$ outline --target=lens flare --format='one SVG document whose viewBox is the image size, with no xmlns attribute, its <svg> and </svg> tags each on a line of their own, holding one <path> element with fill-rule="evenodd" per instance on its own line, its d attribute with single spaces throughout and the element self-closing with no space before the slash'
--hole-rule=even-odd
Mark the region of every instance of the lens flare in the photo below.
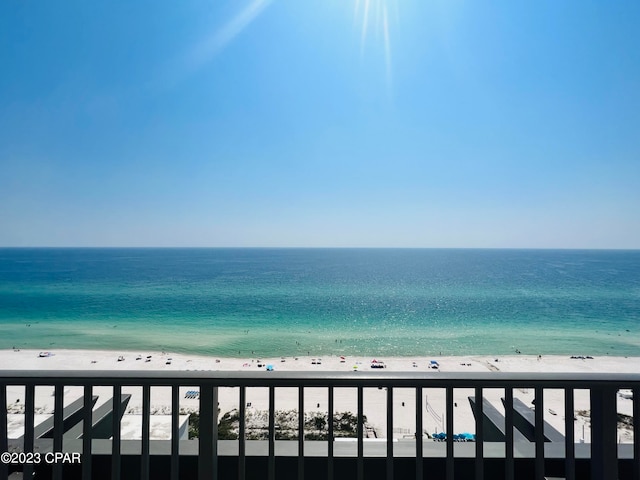
<svg viewBox="0 0 640 480">
<path fill-rule="evenodd" d="M 391 91 L 392 85 L 392 51 L 390 30 L 389 11 L 391 10 L 395 21 L 393 23 L 397 25 L 399 17 L 397 0 L 355 0 L 354 5 L 354 25 L 360 23 L 360 50 L 361 60 L 365 55 L 365 49 L 370 31 L 374 30 L 375 37 L 378 41 L 382 37 L 387 88 Z"/>
</svg>

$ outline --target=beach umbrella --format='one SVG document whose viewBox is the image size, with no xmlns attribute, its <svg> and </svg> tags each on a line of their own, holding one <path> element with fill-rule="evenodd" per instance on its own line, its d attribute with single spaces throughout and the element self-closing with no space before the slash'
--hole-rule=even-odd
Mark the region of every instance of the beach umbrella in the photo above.
<svg viewBox="0 0 640 480">
<path fill-rule="evenodd" d="M 266 370 L 269 371 L 273 371 L 274 369 L 273 365 L 270 364 L 266 366 Z"/>
</svg>

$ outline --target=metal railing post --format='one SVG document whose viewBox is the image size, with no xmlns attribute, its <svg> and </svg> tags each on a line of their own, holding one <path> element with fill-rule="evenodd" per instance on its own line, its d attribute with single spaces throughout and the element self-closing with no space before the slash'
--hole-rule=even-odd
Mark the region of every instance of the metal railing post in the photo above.
<svg viewBox="0 0 640 480">
<path fill-rule="evenodd" d="M 566 480 L 575 480 L 575 440 L 574 391 L 571 387 L 564 390 L 565 400 L 565 472 Z"/>
<path fill-rule="evenodd" d="M 179 385 L 173 385 L 172 387 L 171 418 L 171 480 L 178 480 L 179 476 L 179 447 L 180 443 L 179 432 Z M 215 411 L 217 412 L 217 406 Z"/>
<path fill-rule="evenodd" d="M 446 389 L 446 453 L 446 476 L 447 480 L 454 480 L 454 446 L 453 442 L 454 430 L 454 414 L 453 407 L 454 409 L 453 394 L 453 387 L 448 386 Z"/>
<path fill-rule="evenodd" d="M 142 414 L 141 459 L 141 480 L 149 480 L 150 450 L 150 385 L 147 384 L 142 386 Z"/>
<path fill-rule="evenodd" d="M 514 419 L 513 396 L 513 390 L 510 386 L 505 389 L 505 438 L 505 476 L 506 480 L 514 480 Z"/>
<path fill-rule="evenodd" d="M 1 384 L 0 387 L 0 453 L 8 451 L 8 438 L 7 425 L 8 421 L 7 412 L 7 390 L 5 384 Z M 8 465 L 4 462 L 0 462 L 0 478 L 8 478 Z"/>
<path fill-rule="evenodd" d="M 239 399 L 239 432 L 238 439 L 239 443 L 238 448 L 239 453 L 238 464 L 238 480 L 245 480 L 246 476 L 246 464 L 245 460 L 246 448 L 246 435 L 245 431 L 246 427 L 246 387 L 244 386 L 240 386 Z"/>
<path fill-rule="evenodd" d="M 394 476 L 394 468 L 393 461 L 394 463 L 393 444 L 393 387 L 389 386 L 387 388 L 387 448 L 386 471 L 387 480 L 393 480 Z"/>
<path fill-rule="evenodd" d="M 618 479 L 617 452 L 617 406 L 616 401 L 617 389 L 606 386 L 595 386 L 590 390 L 591 406 L 591 462 L 592 466 L 591 473 L 593 480 L 607 478 Z"/>
<path fill-rule="evenodd" d="M 213 477 L 212 475 L 213 480 L 217 480 L 219 477 L 218 466 L 219 462 L 218 451 L 218 417 L 219 405 L 218 386 L 213 386 L 212 391 L 213 418 L 212 427 L 212 446 L 211 453 L 212 457 Z"/>
<path fill-rule="evenodd" d="M 24 429 L 25 428 L 23 452 L 30 453 L 34 451 L 34 416 L 35 404 L 34 406 L 35 398 L 35 385 L 32 383 L 26 385 L 25 398 Z M 23 478 L 32 478 L 34 471 L 34 465 L 31 463 L 26 463 L 23 468 Z"/>
<path fill-rule="evenodd" d="M 304 480 L 304 387 L 300 386 L 298 389 L 298 480 Z"/>
<path fill-rule="evenodd" d="M 543 387 L 535 387 L 535 425 L 534 429 L 535 447 L 535 476 L 536 480 L 544 480 L 545 461 L 544 454 L 544 391 Z"/>
<path fill-rule="evenodd" d="M 640 387 L 632 388 L 633 414 L 633 434 L 634 438 L 633 443 L 633 455 L 634 461 L 633 476 L 634 480 L 640 480 Z"/>
<path fill-rule="evenodd" d="M 91 480 L 92 474 L 92 419 L 93 407 L 92 396 L 93 386 L 85 384 L 84 386 L 83 419 L 83 427 L 82 442 L 83 446 L 82 457 L 82 480 Z"/>
<path fill-rule="evenodd" d="M 475 438 L 475 480 L 484 480 L 484 424 L 483 401 L 483 389 L 480 387 L 475 387 L 475 409 L 476 407 L 475 418 L 476 433 Z"/>
<path fill-rule="evenodd" d="M 423 476 L 423 416 L 422 407 L 423 409 L 422 396 L 423 391 L 422 387 L 416 387 L 416 436 L 416 480 L 422 480 Z"/>
<path fill-rule="evenodd" d="M 121 416 L 121 385 L 113 385 L 113 398 L 112 421 L 112 441 L 111 476 L 112 480 L 119 480 L 121 473 L 121 426 L 120 422 Z"/>
<path fill-rule="evenodd" d="M 217 426 L 217 395 L 213 395 L 216 388 L 209 383 L 204 383 L 200 385 L 200 394 L 199 411 L 200 415 L 199 426 L 198 475 L 198 480 L 209 480 L 217 478 L 217 460 L 215 457 L 216 452 L 213 444 L 217 442 L 216 434 Z M 214 421 L 216 425 L 214 430 Z"/>
<path fill-rule="evenodd" d="M 54 387 L 54 429 L 53 452 L 62 452 L 63 448 L 63 427 L 64 429 L 63 420 L 64 398 L 64 385 L 60 384 L 56 384 Z M 62 480 L 62 470 L 63 464 L 58 462 L 53 465 L 52 475 L 54 480 Z"/>
<path fill-rule="evenodd" d="M 328 455 L 327 476 L 328 480 L 333 480 L 334 473 L 333 470 L 334 444 L 334 426 L 333 422 L 334 418 L 334 387 L 330 386 L 328 389 Z"/>
<path fill-rule="evenodd" d="M 363 387 L 359 386 L 357 389 L 357 480 L 364 480 L 364 449 L 363 445 L 364 433 L 363 396 Z"/>
<path fill-rule="evenodd" d="M 269 392 L 268 435 L 268 480 L 276 480 L 275 471 L 275 393 L 274 386 L 269 386 Z"/>
</svg>

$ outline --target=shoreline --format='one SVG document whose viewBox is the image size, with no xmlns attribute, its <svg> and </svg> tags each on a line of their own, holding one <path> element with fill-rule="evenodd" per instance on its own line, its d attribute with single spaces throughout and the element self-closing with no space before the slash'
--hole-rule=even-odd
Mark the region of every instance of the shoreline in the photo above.
<svg viewBox="0 0 640 480">
<path fill-rule="evenodd" d="M 183 370 L 240 371 L 266 369 L 266 365 L 272 365 L 274 370 L 295 371 L 348 371 L 377 370 L 370 368 L 373 359 L 384 365 L 384 371 L 434 371 L 432 361 L 437 362 L 440 372 L 479 372 L 494 371 L 517 372 L 601 372 L 640 373 L 640 356 L 556 355 L 435 355 L 431 356 L 419 355 L 412 356 L 314 355 L 263 357 L 252 355 L 228 357 L 177 353 L 164 351 L 115 349 L 107 350 L 61 349 L 44 350 L 28 349 L 1 349 L 0 354 L 0 365 L 10 365 L 12 370 L 56 369 L 63 370 Z"/>
</svg>

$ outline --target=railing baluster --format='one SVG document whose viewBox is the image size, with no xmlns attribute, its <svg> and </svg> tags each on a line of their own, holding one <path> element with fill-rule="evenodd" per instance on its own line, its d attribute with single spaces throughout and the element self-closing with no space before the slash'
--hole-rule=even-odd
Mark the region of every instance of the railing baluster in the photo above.
<svg viewBox="0 0 640 480">
<path fill-rule="evenodd" d="M 179 476 L 179 448 L 180 444 L 179 431 L 179 405 L 180 401 L 179 392 L 179 385 L 172 385 L 172 395 L 171 410 L 172 414 L 171 437 L 171 480 L 178 480 Z"/>
<path fill-rule="evenodd" d="M 633 443 L 634 461 L 633 476 L 634 480 L 640 480 L 640 388 L 637 387 L 632 389 L 633 415 L 633 436 L 634 438 Z"/>
<path fill-rule="evenodd" d="M 505 390 L 505 460 L 505 476 L 506 480 L 514 480 L 514 420 L 513 397 L 513 388 L 508 386 Z"/>
<path fill-rule="evenodd" d="M 0 386 L 0 453 L 8 451 L 8 443 L 7 420 L 8 422 L 7 413 L 7 393 L 6 384 L 2 383 Z M 4 479 L 8 477 L 8 465 L 4 462 L 0 462 L 0 478 Z"/>
<path fill-rule="evenodd" d="M 275 390 L 273 386 L 269 386 L 269 413 L 268 436 L 268 480 L 275 480 L 275 409 Z"/>
<path fill-rule="evenodd" d="M 121 436 L 121 389 L 122 389 L 121 385 L 114 385 L 113 390 L 113 400 L 112 423 L 112 456 L 111 461 L 112 467 L 111 476 L 112 480 L 119 480 L 121 469 L 121 446 L 120 442 Z"/>
<path fill-rule="evenodd" d="M 451 387 L 446 387 L 446 452 L 447 456 L 446 461 L 446 476 L 447 480 L 454 480 L 454 450 L 453 437 L 454 433 L 453 388 Z"/>
<path fill-rule="evenodd" d="M 82 463 L 82 476 L 83 480 L 90 480 L 92 476 L 92 410 L 93 406 L 92 397 L 93 386 L 84 384 L 83 425 L 83 432 L 82 436 L 83 440 Z"/>
<path fill-rule="evenodd" d="M 566 388 L 564 392 L 565 398 L 565 472 L 566 480 L 575 480 L 575 444 L 574 397 L 574 390 L 571 388 Z"/>
<path fill-rule="evenodd" d="M 416 480 L 422 480 L 423 476 L 423 420 L 422 407 L 423 409 L 422 396 L 423 391 L 422 387 L 416 387 L 416 423 L 415 427 L 416 435 Z"/>
<path fill-rule="evenodd" d="M 298 480 L 304 479 L 304 389 L 301 385 L 298 389 Z"/>
<path fill-rule="evenodd" d="M 333 476 L 334 442 L 334 427 L 333 423 L 334 415 L 334 387 L 330 386 L 328 389 L 328 467 L 328 474 L 327 476 L 328 480 L 333 480 Z"/>
<path fill-rule="evenodd" d="M 239 399 L 239 437 L 238 439 L 239 443 L 238 447 L 239 451 L 238 466 L 238 480 L 245 480 L 246 474 L 246 464 L 245 460 L 246 450 L 246 435 L 245 431 L 246 421 L 246 386 L 240 386 Z"/>
<path fill-rule="evenodd" d="M 54 413 L 53 452 L 62 452 L 63 448 L 63 439 L 64 427 L 63 423 L 64 397 L 64 384 L 56 384 L 54 387 Z M 52 474 L 54 480 L 62 480 L 62 469 L 63 465 L 61 462 L 57 462 L 53 465 Z"/>
<path fill-rule="evenodd" d="M 363 400 L 363 387 L 359 386 L 357 388 L 357 480 L 364 480 L 364 454 L 363 449 L 364 441 L 363 443 L 364 435 Z"/>
<path fill-rule="evenodd" d="M 213 454 L 214 450 L 214 409 L 217 414 L 217 399 L 215 399 L 216 404 L 214 404 L 214 387 L 208 383 L 202 383 L 200 386 L 199 415 L 200 413 L 199 432 L 198 469 L 198 480 L 210 480 L 217 477 L 217 472 L 214 466 L 214 458 Z"/>
<path fill-rule="evenodd" d="M 591 403 L 591 451 L 592 479 L 606 478 L 617 479 L 618 471 L 617 466 L 617 406 L 616 401 L 617 389 L 609 386 L 593 386 L 590 391 Z"/>
<path fill-rule="evenodd" d="M 149 456 L 150 436 L 150 384 L 145 384 L 142 388 L 142 420 L 141 453 L 141 479 L 148 480 L 150 472 L 149 471 L 150 460 Z"/>
<path fill-rule="evenodd" d="M 544 468 L 545 464 L 544 451 L 544 402 L 543 395 L 544 391 L 542 387 L 535 387 L 535 425 L 534 429 L 535 449 L 535 476 L 536 480 L 544 480 Z"/>
<path fill-rule="evenodd" d="M 212 423 L 212 447 L 210 451 L 212 458 L 212 464 L 213 474 L 211 478 L 215 480 L 219 479 L 218 466 L 219 462 L 218 451 L 218 415 L 219 397 L 218 386 L 214 386 L 212 389 L 213 422 Z"/>
<path fill-rule="evenodd" d="M 484 424 L 483 401 L 483 389 L 480 387 L 475 387 L 475 407 L 476 411 L 475 418 L 475 427 L 476 431 L 475 440 L 475 480 L 484 480 Z"/>
<path fill-rule="evenodd" d="M 34 451 L 34 417 L 35 385 L 33 384 L 26 385 L 25 400 L 25 409 L 24 426 L 25 430 L 23 452 L 29 453 Z M 34 466 L 30 463 L 26 463 L 23 468 L 23 478 L 30 478 L 33 476 Z"/>
<path fill-rule="evenodd" d="M 394 476 L 393 461 L 393 422 L 393 387 L 389 386 L 387 388 L 387 448 L 386 471 L 387 480 L 392 480 Z"/>
</svg>

